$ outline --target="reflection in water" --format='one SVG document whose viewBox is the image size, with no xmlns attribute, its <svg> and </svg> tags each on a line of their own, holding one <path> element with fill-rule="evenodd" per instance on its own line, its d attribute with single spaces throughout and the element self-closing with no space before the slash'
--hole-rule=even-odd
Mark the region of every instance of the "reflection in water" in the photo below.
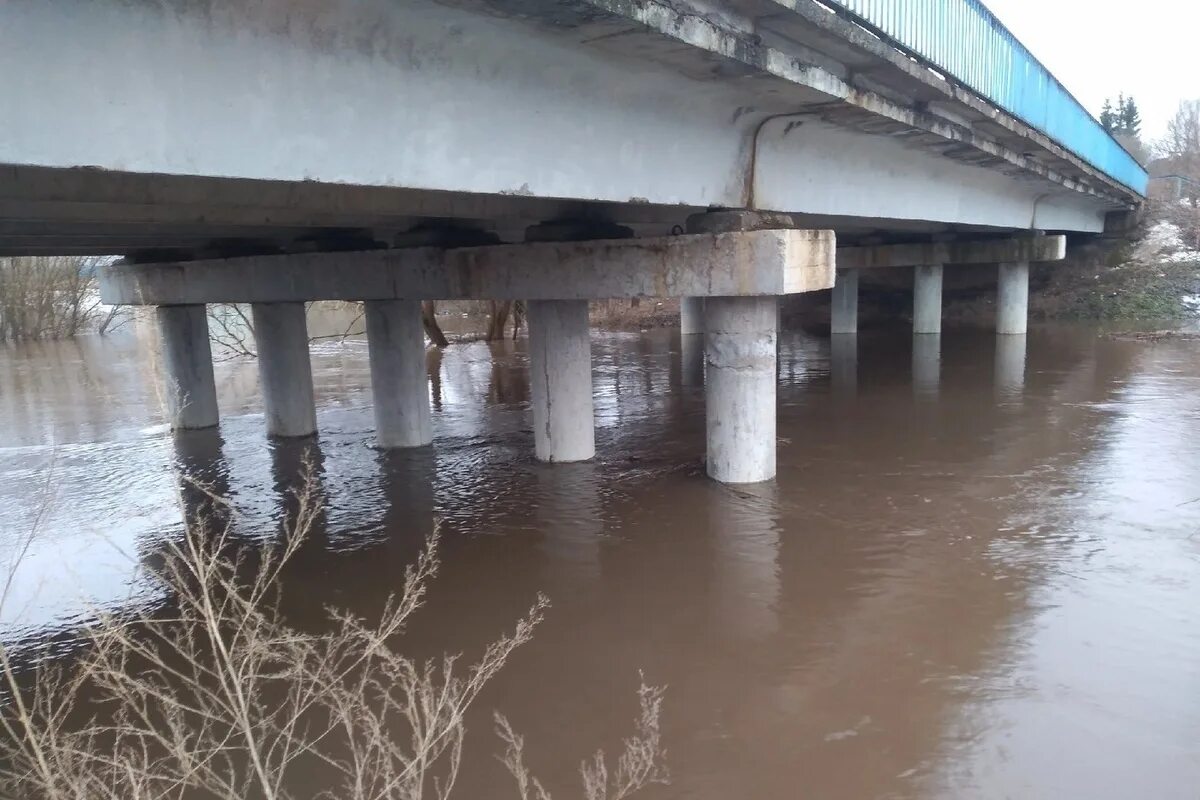
<svg viewBox="0 0 1200 800">
<path fill-rule="evenodd" d="M 534 493 L 536 527 L 541 533 L 540 548 L 546 563 L 546 591 L 556 596 L 562 591 L 575 591 L 596 581 L 601 575 L 600 552 L 605 529 L 600 484 L 603 477 L 596 464 L 589 462 L 555 465 L 535 465 L 534 470 L 535 488 Z"/>
<path fill-rule="evenodd" d="M 1019 400 L 1024 388 L 1025 382 L 1027 335 L 997 335 L 995 347 L 995 384 L 998 397 L 1004 400 L 1012 401 Z"/>
<path fill-rule="evenodd" d="M 443 352 L 440 348 L 432 347 L 427 350 L 427 368 L 430 380 L 431 398 L 431 405 L 434 412 L 443 411 L 442 382 L 441 376 Z"/>
<path fill-rule="evenodd" d="M 780 579 L 778 563 L 780 533 L 777 525 L 776 484 L 768 483 L 736 487 L 714 487 L 709 493 L 709 524 L 715 552 L 714 594 L 717 608 L 715 621 L 718 628 L 752 639 L 760 639 L 776 632 L 778 628 L 777 606 L 780 593 Z"/>
<path fill-rule="evenodd" d="M 854 395 L 857 390 L 858 366 L 858 334 L 833 334 L 830 338 L 830 347 L 831 359 L 830 370 L 832 378 L 832 383 L 835 393 L 846 395 Z"/>
<path fill-rule="evenodd" d="M 912 378 L 914 394 L 919 399 L 935 399 L 939 393 L 941 362 L 941 334 L 915 334 L 913 338 L 912 367 Z"/>
<path fill-rule="evenodd" d="M 284 611 L 297 625 L 320 626 L 328 604 L 367 616 L 378 612 L 438 522 L 444 566 L 408 636 L 415 653 L 478 652 L 545 590 L 554 604 L 541 631 L 491 689 L 470 728 L 487 732 L 493 706 L 509 712 L 552 790 L 570 792 L 579 760 L 628 731 L 638 670 L 669 687 L 664 725 L 676 783 L 654 796 L 688 798 L 871 797 L 1190 798 L 1199 784 L 1200 546 L 1200 360 L 1195 342 L 1146 343 L 1099 338 L 1087 330 L 1046 327 L 1024 337 L 953 331 L 910 339 L 907 329 L 819 339 L 791 333 L 780 340 L 780 472 L 774 485 L 728 488 L 703 478 L 704 392 L 684 388 L 690 356 L 675 332 L 596 335 L 593 342 L 599 458 L 588 464 L 547 466 L 532 461 L 524 342 L 459 345 L 429 356 L 435 447 L 406 451 L 376 451 L 363 342 L 324 342 L 312 349 L 321 434 L 317 440 L 266 442 L 252 361 L 219 363 L 222 427 L 172 439 L 162 423 L 144 343 L 132 328 L 118 337 L 0 351 L 0 558 L 14 558 L 20 536 L 50 497 L 43 528 L 18 572 L 0 622 L 6 640 L 38 641 L 69 633 L 91 608 L 159 600 L 137 571 L 182 531 L 180 511 L 204 504 L 201 482 L 232 498 L 239 541 L 252 544 L 277 537 L 309 459 L 323 497 L 315 535 L 285 573 Z M 460 787 L 466 797 L 493 797 L 506 778 L 484 733 L 469 744 Z"/>
<path fill-rule="evenodd" d="M 180 499 L 184 519 L 191 521 L 205 514 L 213 528 L 222 528 L 229 522 L 228 505 L 219 501 L 230 498 L 229 467 L 223 454 L 223 438 L 218 428 L 180 431 L 173 438 L 175 457 L 174 466 L 177 472 Z"/>
<path fill-rule="evenodd" d="M 702 386 L 704 382 L 704 336 L 700 334 L 680 335 L 681 377 L 681 383 L 685 386 Z"/>
</svg>

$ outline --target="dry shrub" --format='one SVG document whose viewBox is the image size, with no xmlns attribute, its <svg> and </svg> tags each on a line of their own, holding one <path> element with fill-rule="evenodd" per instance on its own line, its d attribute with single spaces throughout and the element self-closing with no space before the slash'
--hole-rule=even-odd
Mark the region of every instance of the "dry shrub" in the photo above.
<svg viewBox="0 0 1200 800">
<path fill-rule="evenodd" d="M 436 531 L 405 576 L 402 588 L 371 622 L 331 609 L 329 631 L 306 632 L 287 625 L 279 608 L 280 574 L 319 515 L 322 503 L 310 468 L 279 542 L 264 549 L 241 546 L 231 533 L 232 511 L 220 497 L 186 528 L 153 572 L 174 598 L 170 609 L 105 615 L 88 632 L 85 652 L 69 665 L 41 667 L 31 687 L 19 679 L 7 652 L 0 647 L 0 668 L 9 700 L 0 717 L 0 797 L 36 800 L 96 800 L 100 798 L 338 798 L 342 800 L 444 798 L 451 796 L 463 757 L 466 712 L 515 649 L 529 641 L 549 604 L 541 595 L 510 631 L 494 640 L 472 664 L 453 654 L 420 663 L 396 649 L 408 621 L 422 605 L 439 565 Z M 611 774 L 602 752 L 580 769 L 587 800 L 616 800 L 667 778 L 658 734 L 662 690 L 643 686 L 636 734 L 629 739 Z M 522 739 L 498 716 L 498 730 L 508 749 L 503 761 L 515 777 L 520 797 L 549 797 L 521 762 Z M 329 776 L 325 785 L 315 785 L 313 775 Z"/>
<path fill-rule="evenodd" d="M 77 335 L 94 321 L 100 306 L 95 274 L 97 268 L 105 259 L 86 257 L 0 257 L 0 341 L 7 339 L 13 341 L 66 338 Z"/>
</svg>

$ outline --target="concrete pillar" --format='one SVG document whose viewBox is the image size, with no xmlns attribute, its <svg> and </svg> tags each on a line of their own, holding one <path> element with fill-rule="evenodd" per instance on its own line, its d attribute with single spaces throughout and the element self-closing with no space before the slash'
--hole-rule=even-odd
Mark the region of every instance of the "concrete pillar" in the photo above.
<svg viewBox="0 0 1200 800">
<path fill-rule="evenodd" d="M 419 447 L 432 443 L 432 434 L 425 344 L 420 301 L 410 300 L 372 300 L 364 303 L 376 427 L 376 438 L 379 446 L 385 448 Z"/>
<path fill-rule="evenodd" d="M 527 302 L 531 394 L 536 458 L 549 462 L 570 462 L 590 460 L 595 455 L 593 398 L 588 309 L 587 300 L 542 300 Z"/>
<path fill-rule="evenodd" d="M 258 357 L 260 382 L 263 395 L 268 435 L 284 437 L 299 437 L 313 435 L 317 429 L 304 304 L 300 302 L 255 303 L 251 306 Z"/>
<path fill-rule="evenodd" d="M 216 426 L 219 421 L 215 384 L 205 304 L 157 307 L 156 314 L 162 342 L 163 365 L 166 382 L 166 403 L 172 429 L 201 429 Z"/>
<path fill-rule="evenodd" d="M 680 331 L 682 335 L 704 334 L 703 316 L 704 312 L 704 297 L 685 297 L 680 299 Z"/>
<path fill-rule="evenodd" d="M 769 480 L 776 475 L 776 389 L 777 367 L 776 296 L 764 297 L 708 297 L 705 307 L 707 469 L 709 476 L 722 483 L 752 483 Z"/>
<path fill-rule="evenodd" d="M 858 269 L 838 269 L 836 273 L 835 285 L 832 291 L 831 322 L 831 334 L 852 334 L 857 332 L 858 327 L 858 285 L 859 273 Z"/>
<path fill-rule="evenodd" d="M 998 334 L 1015 335 L 1023 335 L 1027 333 L 1029 265 L 1026 261 L 1025 262 L 1003 263 L 999 265 L 996 317 L 996 329 Z"/>
<path fill-rule="evenodd" d="M 913 301 L 913 334 L 937 334 L 941 332 L 942 317 L 943 265 L 919 265 L 914 268 Z"/>
</svg>

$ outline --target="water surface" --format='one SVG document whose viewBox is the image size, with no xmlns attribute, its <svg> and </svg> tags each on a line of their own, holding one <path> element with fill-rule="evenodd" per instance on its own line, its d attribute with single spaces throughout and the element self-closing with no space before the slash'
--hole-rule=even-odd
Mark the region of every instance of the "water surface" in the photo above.
<svg viewBox="0 0 1200 800">
<path fill-rule="evenodd" d="M 589 464 L 546 466 L 533 461 L 524 342 L 457 345 L 429 356 L 435 437 L 433 449 L 387 453 L 375 451 L 365 342 L 324 339 L 312 346 L 321 435 L 315 442 L 267 443 L 252 361 L 224 360 L 217 368 L 223 426 L 174 439 L 162 423 L 152 336 L 135 327 L 106 338 L 0 349 L 0 560 L 14 559 L 35 517 L 42 516 L 0 621 L 6 642 L 58 641 L 69 650 L 72 627 L 96 608 L 159 600 L 136 570 L 182 530 L 176 466 L 221 487 L 242 508 L 241 535 L 273 537 L 303 458 L 314 460 L 327 500 L 321 526 L 287 575 L 286 612 L 300 624 L 316 624 L 326 603 L 368 614 L 390 593 L 437 518 L 443 527 L 445 567 L 411 636 L 416 651 L 479 650 L 545 591 L 554 603 L 544 627 L 488 691 L 472 728 L 460 797 L 512 797 L 489 730 L 490 707 L 500 707 L 526 736 L 531 764 L 562 797 L 573 787 L 575 766 L 599 744 L 615 751 L 633 719 L 639 672 L 669 687 L 664 724 L 674 783 L 647 796 L 674 798 L 1196 798 L 1200 789 L 1200 363 L 1200 341 L 1121 341 L 1080 328 L 1044 327 L 1023 340 L 958 330 L 914 343 L 903 328 L 834 341 L 791 332 L 781 342 L 779 400 L 779 479 L 762 487 L 722 487 L 703 477 L 703 387 L 694 385 L 695 355 L 671 331 L 593 336 L 598 458 Z"/>
</svg>

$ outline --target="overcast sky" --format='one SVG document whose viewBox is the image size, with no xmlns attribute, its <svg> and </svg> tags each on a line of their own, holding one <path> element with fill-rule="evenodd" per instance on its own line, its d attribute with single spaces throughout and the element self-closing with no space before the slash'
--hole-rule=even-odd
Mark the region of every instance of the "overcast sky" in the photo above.
<svg viewBox="0 0 1200 800">
<path fill-rule="evenodd" d="M 1142 137 L 1152 140 L 1160 135 L 1182 99 L 1200 99 L 1200 71 L 1196 57 L 1200 32 L 1200 0 L 987 0 L 983 1 L 993 12 L 1093 115 L 1098 115 L 1106 96 L 1115 98 L 1122 91 L 1136 99 L 1143 119 Z"/>
</svg>

